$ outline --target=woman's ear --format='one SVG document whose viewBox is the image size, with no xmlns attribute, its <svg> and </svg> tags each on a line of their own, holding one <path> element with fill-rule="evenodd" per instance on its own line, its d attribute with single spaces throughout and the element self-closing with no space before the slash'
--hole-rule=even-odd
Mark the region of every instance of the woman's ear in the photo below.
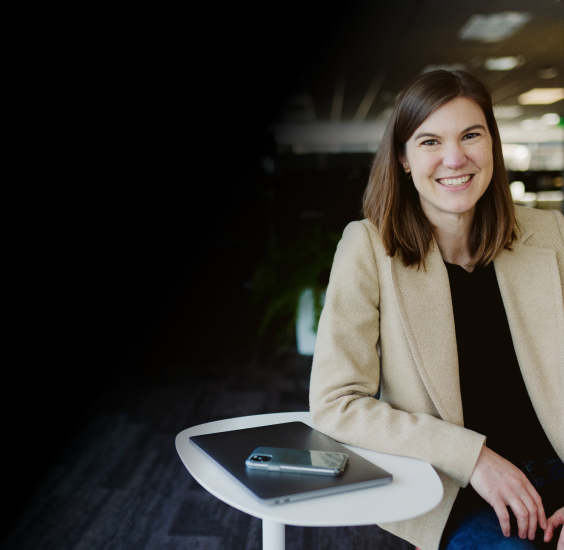
<svg viewBox="0 0 564 550">
<path fill-rule="evenodd" d="M 398 159 L 400 163 L 403 167 L 404 171 L 409 171 L 409 164 L 406 156 L 405 151 L 400 151 L 398 154 Z"/>
<path fill-rule="evenodd" d="M 409 164 L 405 156 L 405 154 L 401 154 L 401 152 L 399 156 L 399 161 L 401 164 L 405 172 L 409 174 L 410 170 Z"/>
</svg>

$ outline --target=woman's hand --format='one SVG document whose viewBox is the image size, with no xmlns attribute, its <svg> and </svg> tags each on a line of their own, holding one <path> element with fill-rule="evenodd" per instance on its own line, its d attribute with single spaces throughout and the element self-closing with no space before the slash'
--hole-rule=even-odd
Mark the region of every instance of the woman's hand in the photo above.
<svg viewBox="0 0 564 550">
<path fill-rule="evenodd" d="M 510 519 L 507 506 L 510 506 L 517 519 L 519 538 L 534 540 L 537 524 L 546 530 L 547 522 L 541 498 L 523 473 L 511 463 L 484 445 L 481 452 L 470 480 L 471 484 L 478 494 L 492 506 L 497 515 L 504 536 L 510 536 Z"/>
<path fill-rule="evenodd" d="M 549 542 L 552 538 L 555 530 L 559 526 L 564 525 L 564 508 L 561 508 L 554 513 L 547 521 L 547 528 L 545 529 L 544 540 L 545 543 Z M 558 543 L 557 550 L 564 550 L 564 527 L 560 534 Z"/>
</svg>

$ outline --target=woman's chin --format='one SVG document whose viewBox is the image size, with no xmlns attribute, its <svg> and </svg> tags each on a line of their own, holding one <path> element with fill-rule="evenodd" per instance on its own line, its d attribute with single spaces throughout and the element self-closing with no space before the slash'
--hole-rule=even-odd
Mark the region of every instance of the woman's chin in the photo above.
<svg viewBox="0 0 564 550">
<path fill-rule="evenodd" d="M 428 217 L 432 219 L 436 215 L 444 216 L 447 215 L 456 215 L 460 216 L 473 214 L 474 212 L 477 201 L 468 197 L 464 198 L 460 197 L 455 200 L 426 201 L 423 197 L 420 197 L 423 210 Z"/>
</svg>

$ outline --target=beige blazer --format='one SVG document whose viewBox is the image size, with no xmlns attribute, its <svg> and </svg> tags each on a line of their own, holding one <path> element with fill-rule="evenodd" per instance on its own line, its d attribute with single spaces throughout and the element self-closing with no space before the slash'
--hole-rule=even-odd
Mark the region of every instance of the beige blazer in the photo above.
<svg viewBox="0 0 564 550">
<path fill-rule="evenodd" d="M 385 529 L 425 550 L 436 550 L 459 488 L 467 486 L 486 436 L 464 428 L 459 381 L 457 348 L 448 274 L 436 242 L 426 258 L 426 269 L 405 268 L 399 258 L 387 256 L 378 232 L 370 221 L 349 223 L 337 249 L 319 327 L 311 377 L 310 408 L 316 427 L 338 441 L 381 452 L 424 459 L 435 467 L 444 485 L 443 501 L 434 510 L 416 519 L 380 525 Z M 564 219 L 558 211 L 549 212 L 516 207 L 519 232 L 513 251 L 504 251 L 493 261 L 522 375 L 540 422 L 560 458 L 564 460 Z M 381 398 L 373 398 L 381 384 Z"/>
</svg>

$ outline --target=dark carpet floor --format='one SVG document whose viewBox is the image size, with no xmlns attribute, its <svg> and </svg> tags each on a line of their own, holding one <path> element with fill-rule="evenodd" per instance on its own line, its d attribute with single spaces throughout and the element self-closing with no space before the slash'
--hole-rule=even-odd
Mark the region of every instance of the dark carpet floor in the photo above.
<svg viewBox="0 0 564 550">
<path fill-rule="evenodd" d="M 108 391 L 100 400 L 99 412 L 61 453 L 18 522 L 3 544 L 2 550 L 260 550 L 262 546 L 261 521 L 223 503 L 200 487 L 187 472 L 176 453 L 174 440 L 177 433 L 193 425 L 234 416 L 307 410 L 308 375 L 311 361 L 292 352 L 272 359 L 240 366 L 227 364 L 203 367 L 197 376 L 186 374 L 183 380 L 182 364 L 172 369 L 176 374 L 158 385 L 132 384 L 126 389 Z M 287 550 L 392 550 L 409 550 L 412 546 L 375 526 L 327 528 L 309 528 L 289 526 L 285 529 Z"/>
</svg>

